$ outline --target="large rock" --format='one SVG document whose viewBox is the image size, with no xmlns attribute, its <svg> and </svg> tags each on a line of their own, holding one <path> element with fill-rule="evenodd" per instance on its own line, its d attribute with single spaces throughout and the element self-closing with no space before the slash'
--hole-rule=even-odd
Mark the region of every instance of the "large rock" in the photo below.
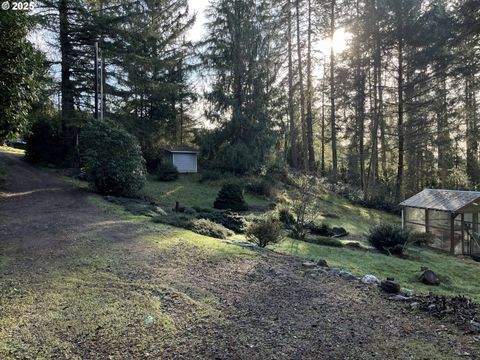
<svg viewBox="0 0 480 360">
<path fill-rule="evenodd" d="M 424 284 L 431 285 L 438 285 L 440 284 L 440 280 L 436 274 L 431 270 L 430 269 L 426 269 L 422 274 L 420 277 L 420 279 Z"/>
<path fill-rule="evenodd" d="M 311 269 L 312 268 L 316 268 L 317 266 L 314 262 L 310 261 L 305 261 L 307 262 L 302 263 L 302 266 L 305 268 L 307 268 Z"/>
<path fill-rule="evenodd" d="M 324 259 L 319 259 L 317 263 L 318 266 L 327 268 L 329 267 L 327 261 Z"/>
<path fill-rule="evenodd" d="M 399 294 L 401 288 L 399 283 L 395 282 L 393 278 L 387 278 L 387 280 L 381 282 L 380 286 L 385 292 L 395 294 Z"/>
<path fill-rule="evenodd" d="M 470 325 L 470 326 L 469 330 L 471 334 L 480 334 L 480 322 L 478 322 L 472 321 Z"/>
<path fill-rule="evenodd" d="M 372 284 L 379 285 L 381 282 L 377 277 L 373 275 L 367 274 L 368 275 L 364 275 L 361 279 L 361 282 L 367 284 Z"/>
</svg>

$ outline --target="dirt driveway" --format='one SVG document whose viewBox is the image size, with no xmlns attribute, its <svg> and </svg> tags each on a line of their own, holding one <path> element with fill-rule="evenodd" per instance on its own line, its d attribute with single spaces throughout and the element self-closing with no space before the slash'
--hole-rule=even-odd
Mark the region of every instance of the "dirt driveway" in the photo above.
<svg viewBox="0 0 480 360">
<path fill-rule="evenodd" d="M 443 323 L 420 312 L 407 310 L 405 305 L 387 300 L 375 288 L 324 275 L 311 276 L 302 269 L 301 260 L 271 253 L 255 253 L 171 228 L 122 217 L 97 204 L 102 201 L 85 191 L 67 184 L 51 172 L 29 166 L 16 155 L 0 153 L 0 161 L 6 165 L 9 177 L 0 194 L 0 359 L 193 359 L 473 359 L 480 358 L 480 338 L 463 333 L 452 324 Z"/>
</svg>

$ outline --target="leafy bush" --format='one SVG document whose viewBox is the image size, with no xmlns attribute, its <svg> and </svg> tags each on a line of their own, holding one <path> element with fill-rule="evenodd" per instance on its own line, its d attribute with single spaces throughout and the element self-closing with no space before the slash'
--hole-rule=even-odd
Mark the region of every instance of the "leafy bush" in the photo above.
<svg viewBox="0 0 480 360">
<path fill-rule="evenodd" d="M 246 188 L 250 193 L 261 196 L 270 197 L 272 196 L 273 184 L 273 183 L 265 179 L 260 179 L 262 180 L 255 180 L 249 183 Z"/>
<path fill-rule="evenodd" d="M 221 190 L 220 190 L 214 203 L 214 208 L 219 209 L 229 209 L 233 211 L 243 211 L 248 209 L 248 204 L 245 202 L 242 188 L 237 184 L 228 183 L 222 186 Z"/>
<path fill-rule="evenodd" d="M 44 115 L 33 123 L 29 134 L 25 137 L 26 145 L 26 152 L 25 157 L 27 161 L 34 163 L 53 164 L 60 165 L 64 159 L 64 153 L 61 138 L 59 134 L 60 123 L 58 119 Z"/>
<path fill-rule="evenodd" d="M 127 195 L 131 195 L 143 187 L 146 180 L 146 172 L 145 163 L 137 140 L 124 129 L 112 122 L 107 120 L 103 121 L 96 120 L 89 123 L 82 131 L 80 141 L 86 173 L 93 188 L 98 192 L 104 194 Z"/>
<path fill-rule="evenodd" d="M 221 225 L 209 220 L 205 219 L 194 219 L 189 225 L 190 230 L 203 235 L 221 239 L 225 239 L 230 236 L 235 235 L 232 231 Z"/>
<path fill-rule="evenodd" d="M 159 167 L 157 172 L 157 176 L 158 180 L 163 181 L 173 181 L 177 179 L 178 179 L 179 175 L 177 168 L 170 162 L 163 162 Z"/>
<path fill-rule="evenodd" d="M 422 246 L 427 246 L 433 243 L 435 239 L 435 237 L 432 233 L 420 232 L 413 232 L 409 234 L 408 239 L 408 243 L 414 245 L 424 247 Z"/>
<path fill-rule="evenodd" d="M 283 237 L 284 230 L 283 229 L 283 225 L 279 222 L 270 217 L 268 217 L 257 222 L 253 223 L 247 228 L 246 232 L 246 236 L 248 240 L 256 244 L 261 247 L 265 247 L 269 244 L 279 242 Z"/>
<path fill-rule="evenodd" d="M 334 247 L 344 247 L 343 243 L 339 240 L 335 238 L 323 236 L 319 236 L 311 237 L 307 236 L 303 241 L 318 245 Z"/>
<path fill-rule="evenodd" d="M 389 253 L 390 254 L 402 254 L 406 243 L 408 239 L 408 235 L 400 226 L 387 223 L 382 224 L 373 226 L 369 230 L 366 236 L 370 244 L 380 251 Z"/>
<path fill-rule="evenodd" d="M 284 225 L 289 226 L 293 225 L 295 222 L 295 218 L 292 212 L 286 207 L 281 207 L 278 211 L 278 213 L 279 221 L 283 223 Z"/>
<path fill-rule="evenodd" d="M 206 169 L 208 170 L 203 170 L 201 173 L 201 178 L 200 176 L 199 182 L 210 181 L 214 181 L 222 179 L 224 175 L 223 174 L 220 170 L 214 169 Z"/>
<path fill-rule="evenodd" d="M 206 219 L 222 225 L 227 228 L 237 233 L 243 233 L 245 230 L 248 224 L 244 217 L 234 213 L 226 211 L 215 211 L 211 212 L 203 212 L 198 214 L 197 218 Z"/>
<path fill-rule="evenodd" d="M 162 223 L 181 228 L 187 229 L 202 235 L 223 239 L 233 235 L 234 233 L 230 230 L 221 225 L 206 219 L 196 219 L 186 214 L 182 213 L 173 213 L 173 212 L 166 215 L 154 217 L 153 221 L 158 223 Z"/>
</svg>

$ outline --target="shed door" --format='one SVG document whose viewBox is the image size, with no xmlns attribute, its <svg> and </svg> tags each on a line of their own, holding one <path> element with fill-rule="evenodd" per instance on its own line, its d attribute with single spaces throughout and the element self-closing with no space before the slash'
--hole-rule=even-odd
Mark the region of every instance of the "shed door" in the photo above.
<svg viewBox="0 0 480 360">
<path fill-rule="evenodd" d="M 174 154 L 173 155 L 173 163 L 177 168 L 178 171 L 182 173 L 189 172 L 197 172 L 197 158 L 196 154 L 182 154 L 176 153 Z"/>
</svg>

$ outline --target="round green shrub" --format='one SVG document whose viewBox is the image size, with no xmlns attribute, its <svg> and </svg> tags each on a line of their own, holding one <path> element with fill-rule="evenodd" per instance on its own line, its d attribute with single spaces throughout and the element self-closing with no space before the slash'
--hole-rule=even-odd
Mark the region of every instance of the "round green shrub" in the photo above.
<svg viewBox="0 0 480 360">
<path fill-rule="evenodd" d="M 176 167 L 170 162 L 165 162 L 160 165 L 158 169 L 157 176 L 158 180 L 163 181 L 173 181 L 179 178 L 179 173 Z"/>
<path fill-rule="evenodd" d="M 205 219 L 195 219 L 190 222 L 189 228 L 190 230 L 199 234 L 220 239 L 226 239 L 234 234 L 234 232 L 228 229 L 221 225 L 209 220 Z"/>
<path fill-rule="evenodd" d="M 386 253 L 399 255 L 403 253 L 404 247 L 408 239 L 408 233 L 403 230 L 400 226 L 388 223 L 384 223 L 371 227 L 366 235 L 369 242 L 372 246 L 381 251 Z"/>
<path fill-rule="evenodd" d="M 217 196 L 217 197 L 214 203 L 214 208 L 219 209 L 229 209 L 233 211 L 244 211 L 248 209 L 248 205 L 245 201 L 242 188 L 238 184 L 228 183 L 223 185 Z"/>
<path fill-rule="evenodd" d="M 273 219 L 274 218 L 269 217 L 253 223 L 247 228 L 246 232 L 246 236 L 249 241 L 253 242 L 261 247 L 265 247 L 269 244 L 276 243 L 280 241 L 283 237 L 284 230 L 282 223 Z"/>
<path fill-rule="evenodd" d="M 146 175 L 145 160 L 143 159 L 140 147 L 136 138 L 118 125 L 109 120 L 99 121 L 90 121 L 82 131 L 80 139 L 80 143 L 82 151 L 82 157 L 87 175 L 92 186 L 96 191 L 102 194 L 124 195 L 128 196 L 133 194 L 142 188 L 146 180 Z"/>
</svg>

